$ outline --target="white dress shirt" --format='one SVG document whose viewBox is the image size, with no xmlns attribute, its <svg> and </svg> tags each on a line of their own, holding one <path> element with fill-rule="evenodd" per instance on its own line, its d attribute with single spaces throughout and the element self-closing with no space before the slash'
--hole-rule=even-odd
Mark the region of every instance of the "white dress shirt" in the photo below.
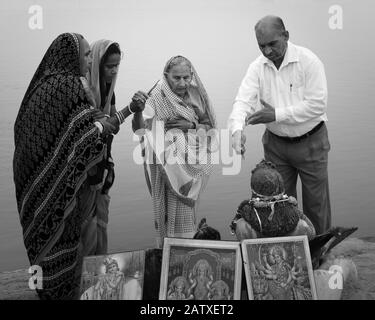
<svg viewBox="0 0 375 320">
<path fill-rule="evenodd" d="M 232 133 L 238 130 L 243 130 L 246 118 L 263 107 L 260 103 L 261 98 L 275 109 L 276 121 L 266 124 L 267 128 L 275 134 L 281 136 L 296 137 L 305 134 L 322 121 L 327 121 L 326 111 L 327 101 L 327 83 L 323 64 L 316 55 L 308 49 L 295 45 L 288 41 L 288 47 L 279 71 L 270 60 L 262 55 L 251 63 L 242 82 L 234 102 L 233 109 L 228 121 L 228 126 Z"/>
</svg>

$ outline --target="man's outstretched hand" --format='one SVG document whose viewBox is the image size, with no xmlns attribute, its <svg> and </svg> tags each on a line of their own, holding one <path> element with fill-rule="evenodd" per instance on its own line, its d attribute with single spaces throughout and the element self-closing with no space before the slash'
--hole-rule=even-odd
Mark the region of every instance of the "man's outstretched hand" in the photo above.
<svg viewBox="0 0 375 320">
<path fill-rule="evenodd" d="M 232 134 L 232 146 L 236 153 L 239 154 L 244 155 L 244 154 L 246 150 L 245 146 L 246 140 L 246 136 L 244 135 L 242 130 L 238 130 Z"/>
<path fill-rule="evenodd" d="M 249 116 L 246 120 L 246 125 L 251 124 L 251 125 L 268 123 L 270 122 L 274 122 L 276 119 L 275 113 L 275 109 L 269 104 L 264 101 L 265 100 L 260 99 L 260 101 L 264 107 L 262 110 L 256 112 Z"/>
</svg>

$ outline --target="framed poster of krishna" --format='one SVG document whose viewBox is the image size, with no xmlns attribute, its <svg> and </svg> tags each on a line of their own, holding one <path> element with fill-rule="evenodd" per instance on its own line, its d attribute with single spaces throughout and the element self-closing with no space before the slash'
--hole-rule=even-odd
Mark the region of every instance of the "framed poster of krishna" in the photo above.
<svg viewBox="0 0 375 320">
<path fill-rule="evenodd" d="M 191 239 L 169 238 L 165 238 L 164 241 L 162 266 L 159 296 L 159 300 L 240 300 L 242 264 L 240 246 L 239 242 L 229 241 L 195 240 Z"/>
<path fill-rule="evenodd" d="M 94 256 L 88 256 L 84 258 L 82 267 L 80 300 L 138 300 L 142 299 L 149 300 L 157 300 L 159 296 L 159 286 L 162 257 L 162 249 L 150 249 L 123 252 Z"/>
<path fill-rule="evenodd" d="M 264 238 L 243 240 L 241 244 L 249 300 L 316 300 L 317 296 L 307 236 L 295 236 L 291 237 Z"/>
</svg>

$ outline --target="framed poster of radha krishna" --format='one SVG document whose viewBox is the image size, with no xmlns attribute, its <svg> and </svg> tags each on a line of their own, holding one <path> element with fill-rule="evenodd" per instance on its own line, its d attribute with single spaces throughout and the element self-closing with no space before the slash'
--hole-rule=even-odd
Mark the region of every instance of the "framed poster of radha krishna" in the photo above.
<svg viewBox="0 0 375 320">
<path fill-rule="evenodd" d="M 162 266 L 159 297 L 160 300 L 236 300 L 240 299 L 242 265 L 241 258 L 240 246 L 238 242 L 183 239 L 175 238 L 165 238 L 164 242 Z"/>
</svg>

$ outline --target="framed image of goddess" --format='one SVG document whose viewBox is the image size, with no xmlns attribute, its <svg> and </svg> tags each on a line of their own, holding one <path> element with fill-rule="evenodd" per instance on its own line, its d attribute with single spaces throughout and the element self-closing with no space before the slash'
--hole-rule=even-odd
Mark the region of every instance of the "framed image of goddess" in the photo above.
<svg viewBox="0 0 375 320">
<path fill-rule="evenodd" d="M 159 296 L 159 300 L 239 300 L 240 298 L 242 268 L 241 257 L 241 251 L 239 242 L 229 241 L 222 241 L 200 240 L 173 238 L 165 238 L 164 241 L 162 266 Z"/>
<path fill-rule="evenodd" d="M 243 240 L 241 243 L 249 300 L 316 300 L 317 297 L 307 236 L 296 236 L 294 237 L 284 237 L 253 239 Z"/>
<path fill-rule="evenodd" d="M 145 262 L 145 250 L 140 251 L 126 252 L 120 253 L 97 256 L 91 256 L 85 257 L 83 261 L 80 290 L 80 300 L 141 300 L 143 295 L 143 289 Z"/>
</svg>

